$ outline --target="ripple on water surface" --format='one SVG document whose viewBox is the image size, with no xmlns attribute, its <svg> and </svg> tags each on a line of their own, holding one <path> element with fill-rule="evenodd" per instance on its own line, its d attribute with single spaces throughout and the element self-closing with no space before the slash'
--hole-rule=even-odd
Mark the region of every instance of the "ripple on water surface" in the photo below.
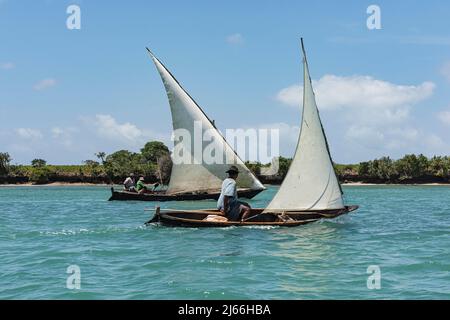
<svg viewBox="0 0 450 320">
<path fill-rule="evenodd" d="M 435 186 L 410 187 L 406 186 L 378 186 L 344 187 L 347 203 L 359 204 L 360 208 L 355 214 L 294 228 L 266 227 L 232 227 L 220 229 L 143 227 L 151 213 L 143 210 L 156 204 L 140 202 L 108 202 L 109 187 L 63 187 L 0 187 L 0 242 L 2 253 L 0 268 L 0 298 L 77 299 L 270 299 L 303 299 L 308 298 L 355 299 L 390 298 L 399 299 L 450 298 L 450 217 L 450 188 Z M 81 271 L 81 289 L 73 291 L 66 288 L 67 266 L 77 264 Z M 367 268 L 370 264 L 381 267 L 381 290 L 367 290 Z M 164 208 L 207 208 L 215 205 L 212 201 L 190 202 L 159 203 Z M 256 207 L 266 206 L 276 191 L 276 187 L 270 187 L 249 202 Z"/>
</svg>

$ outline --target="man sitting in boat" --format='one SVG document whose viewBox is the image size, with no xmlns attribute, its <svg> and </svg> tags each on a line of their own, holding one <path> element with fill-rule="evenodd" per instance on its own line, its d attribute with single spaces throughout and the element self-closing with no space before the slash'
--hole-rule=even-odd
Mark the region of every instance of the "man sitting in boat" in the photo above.
<svg viewBox="0 0 450 320">
<path fill-rule="evenodd" d="M 123 184 L 126 191 L 135 192 L 136 192 L 134 173 L 130 173 L 129 177 L 126 178 Z"/>
<path fill-rule="evenodd" d="M 136 189 L 138 193 L 150 193 L 154 191 L 156 187 L 160 186 L 159 185 L 159 183 L 151 184 L 147 186 L 144 182 L 144 178 L 142 175 L 139 179 L 138 183 L 137 181 Z"/>
<path fill-rule="evenodd" d="M 221 192 L 220 196 L 218 200 L 217 207 L 221 212 L 225 214 L 229 221 L 234 221 L 245 220 L 251 211 L 250 206 L 246 203 L 242 202 L 238 200 L 237 191 L 236 180 L 238 176 L 239 172 L 238 168 L 232 165 L 226 173 L 230 176 L 224 180 L 222 184 Z"/>
</svg>

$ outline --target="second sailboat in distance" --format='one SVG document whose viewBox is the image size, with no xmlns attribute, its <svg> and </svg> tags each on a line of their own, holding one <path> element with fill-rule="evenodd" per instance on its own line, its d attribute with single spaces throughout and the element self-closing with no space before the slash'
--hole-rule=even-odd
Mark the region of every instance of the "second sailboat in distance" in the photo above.
<svg viewBox="0 0 450 320">
<path fill-rule="evenodd" d="M 238 196 L 250 199 L 265 189 L 263 185 L 249 169 L 227 142 L 201 108 L 153 53 L 147 48 L 148 52 L 160 75 L 168 97 L 172 116 L 173 131 L 182 130 L 190 135 L 190 139 L 175 139 L 174 144 L 175 157 L 177 157 L 177 150 L 183 150 L 183 158 L 189 161 L 180 161 L 180 159 L 174 159 L 169 183 L 167 190 L 141 194 L 134 192 L 112 190 L 111 200 L 172 201 L 218 199 L 223 181 L 227 176 L 226 172 L 232 164 L 239 168 L 240 174 L 237 180 Z M 214 158 L 222 160 L 211 163 L 204 161 L 203 152 L 206 148 L 213 149 L 221 154 L 216 154 Z M 205 133 L 210 136 L 207 142 L 203 140 Z M 195 143 L 201 152 L 195 152 Z M 196 140 L 196 135 L 201 137 Z"/>
</svg>

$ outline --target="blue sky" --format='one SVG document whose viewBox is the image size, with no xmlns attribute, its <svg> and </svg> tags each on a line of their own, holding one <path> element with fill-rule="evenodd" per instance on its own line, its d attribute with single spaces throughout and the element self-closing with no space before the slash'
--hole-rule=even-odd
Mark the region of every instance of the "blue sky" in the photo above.
<svg viewBox="0 0 450 320">
<path fill-rule="evenodd" d="M 148 140 L 162 140 L 170 145 L 171 121 L 166 94 L 158 74 L 144 48 L 149 46 L 220 128 L 280 128 L 282 156 L 291 156 L 294 152 L 300 118 L 299 98 L 302 71 L 299 39 L 304 37 L 319 108 L 335 162 L 352 163 L 387 155 L 396 158 L 406 153 L 450 154 L 450 4 L 442 1 L 323 1 L 319 3 L 308 1 L 112 1 L 0 0 L 0 152 L 10 152 L 14 163 L 27 163 L 38 157 L 55 164 L 76 164 L 94 157 L 96 151 L 112 152 L 123 148 L 136 151 Z M 67 6 L 76 3 L 81 7 L 81 30 L 66 29 Z M 366 28 L 367 6 L 377 4 L 381 10 L 381 31 Z"/>
</svg>

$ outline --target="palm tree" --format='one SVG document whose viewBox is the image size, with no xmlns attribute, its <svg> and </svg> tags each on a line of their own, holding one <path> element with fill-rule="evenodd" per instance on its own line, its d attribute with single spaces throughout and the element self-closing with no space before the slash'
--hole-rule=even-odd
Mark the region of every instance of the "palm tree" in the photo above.
<svg viewBox="0 0 450 320">
<path fill-rule="evenodd" d="M 106 153 L 104 152 L 99 152 L 94 154 L 97 156 L 95 157 L 99 158 L 102 162 L 103 165 L 105 161 Z"/>
<path fill-rule="evenodd" d="M 0 153 L 0 174 L 7 174 L 9 170 L 11 158 L 9 154 L 7 153 Z"/>
</svg>

